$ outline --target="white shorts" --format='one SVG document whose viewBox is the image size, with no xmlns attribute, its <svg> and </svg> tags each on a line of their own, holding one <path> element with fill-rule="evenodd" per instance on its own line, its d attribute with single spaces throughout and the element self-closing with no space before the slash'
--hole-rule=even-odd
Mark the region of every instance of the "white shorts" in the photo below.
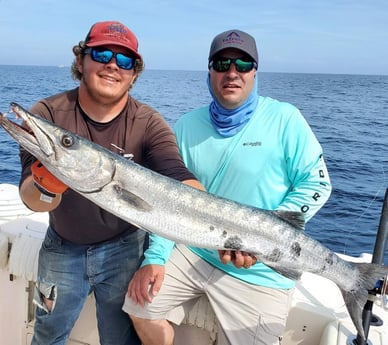
<svg viewBox="0 0 388 345">
<path fill-rule="evenodd" d="M 216 315 L 218 326 L 218 344 L 249 345 L 278 345 L 283 334 L 285 327 L 293 290 L 274 289 L 250 284 L 235 278 L 209 264 L 183 245 L 176 245 L 166 266 L 166 274 L 161 288 L 157 296 L 153 298 L 152 303 L 147 303 L 144 308 L 139 305 L 135 305 L 130 298 L 126 297 L 123 308 L 126 313 L 145 319 L 166 319 L 178 325 L 183 321 L 184 317 L 195 304 L 201 296 L 206 295 Z"/>
</svg>

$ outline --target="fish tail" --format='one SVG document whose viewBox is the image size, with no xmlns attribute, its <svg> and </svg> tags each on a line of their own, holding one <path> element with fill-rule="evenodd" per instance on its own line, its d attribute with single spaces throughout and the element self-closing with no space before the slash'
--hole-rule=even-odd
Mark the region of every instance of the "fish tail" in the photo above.
<svg viewBox="0 0 388 345">
<path fill-rule="evenodd" d="M 388 266 L 368 263 L 351 263 L 358 269 L 360 274 L 357 282 L 355 282 L 353 290 L 346 291 L 340 288 L 345 303 L 350 316 L 356 328 L 359 335 L 365 340 L 365 334 L 362 319 L 363 310 L 368 298 L 368 291 L 373 289 L 378 281 L 388 274 Z"/>
</svg>

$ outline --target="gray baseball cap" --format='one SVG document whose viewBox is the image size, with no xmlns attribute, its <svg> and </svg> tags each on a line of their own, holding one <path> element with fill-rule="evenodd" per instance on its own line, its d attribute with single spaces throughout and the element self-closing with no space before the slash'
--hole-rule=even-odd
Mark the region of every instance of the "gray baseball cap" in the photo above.
<svg viewBox="0 0 388 345">
<path fill-rule="evenodd" d="M 213 39 L 210 49 L 209 54 L 209 61 L 211 61 L 216 54 L 225 49 L 230 48 L 235 48 L 240 50 L 247 54 L 258 64 L 258 54 L 255 39 L 249 34 L 239 30 L 235 29 L 226 31 L 219 34 Z"/>
</svg>

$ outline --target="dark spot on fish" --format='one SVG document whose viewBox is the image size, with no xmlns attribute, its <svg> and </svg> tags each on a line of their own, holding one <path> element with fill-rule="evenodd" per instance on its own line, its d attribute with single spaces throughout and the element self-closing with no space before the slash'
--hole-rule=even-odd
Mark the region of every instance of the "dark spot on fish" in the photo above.
<svg viewBox="0 0 388 345">
<path fill-rule="evenodd" d="M 294 242 L 291 246 L 291 252 L 292 256 L 294 256 L 299 257 L 301 253 L 301 247 L 299 243 L 298 242 Z"/>
<path fill-rule="evenodd" d="M 224 248 L 235 250 L 240 250 L 242 247 L 242 240 L 237 236 L 232 236 L 234 237 L 229 237 L 224 243 Z"/>
<path fill-rule="evenodd" d="M 330 265 L 333 265 L 334 261 L 334 253 L 329 253 L 327 257 L 325 259 L 326 263 Z"/>
<path fill-rule="evenodd" d="M 276 248 L 274 249 L 273 249 L 272 253 L 271 253 L 265 257 L 265 260 L 273 262 L 279 262 L 283 255 L 281 251 L 277 248 Z"/>
<path fill-rule="evenodd" d="M 214 231 L 215 229 L 215 227 L 213 226 L 211 226 L 209 227 L 210 231 Z"/>
<path fill-rule="evenodd" d="M 227 231 L 223 231 L 222 236 L 225 237 L 227 236 Z"/>
<path fill-rule="evenodd" d="M 118 185 L 117 184 L 113 186 L 113 187 L 116 192 L 118 197 L 131 206 L 141 211 L 149 211 L 152 209 L 151 205 L 150 205 L 142 199 L 136 195 L 122 188 Z"/>
<path fill-rule="evenodd" d="M 337 261 L 337 256 L 332 252 L 331 252 L 325 257 L 324 261 L 325 263 L 323 267 L 321 268 L 319 273 L 322 273 L 326 271 L 328 267 L 326 266 L 331 266 L 335 264 Z"/>
</svg>

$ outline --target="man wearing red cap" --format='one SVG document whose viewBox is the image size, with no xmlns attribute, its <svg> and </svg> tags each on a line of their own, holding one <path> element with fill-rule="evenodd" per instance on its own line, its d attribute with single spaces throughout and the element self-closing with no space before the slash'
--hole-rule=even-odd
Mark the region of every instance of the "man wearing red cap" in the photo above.
<svg viewBox="0 0 388 345">
<path fill-rule="evenodd" d="M 213 40 L 210 48 L 208 66 L 208 86 L 212 99 L 211 103 L 184 115 L 176 123 L 174 129 L 181 154 L 188 168 L 194 173 L 209 192 L 222 197 L 263 209 L 297 211 L 307 222 L 324 204 L 331 193 L 331 185 L 320 145 L 311 129 L 297 108 L 290 104 L 259 96 L 257 82 L 258 54 L 254 37 L 240 30 L 228 30 L 217 35 Z M 144 345 L 173 345 L 174 331 L 171 323 L 179 324 L 188 310 L 200 299 L 207 298 L 215 314 L 218 326 L 217 345 L 240 345 L 244 344 L 279 345 L 285 328 L 294 281 L 276 272 L 248 253 L 236 251 L 218 251 L 170 243 L 152 234 L 150 240 L 154 247 L 160 241 L 171 251 L 153 251 L 153 256 L 147 254 L 142 266 L 131 281 L 123 309 L 129 313 Z M 283 253 L 278 249 L 274 249 L 274 259 Z"/>
<path fill-rule="evenodd" d="M 145 232 L 105 211 L 66 186 L 49 173 L 45 167 L 26 151 L 21 149 L 22 174 L 20 184 L 20 194 L 25 204 L 34 211 L 49 211 L 49 226 L 39 254 L 39 264 L 34 301 L 37 306 L 33 345 L 65 344 L 76 320 L 88 295 L 93 292 L 95 296 L 100 345 L 136 345 L 140 343 L 127 314 L 121 310 L 130 279 L 139 266 L 146 240 Z M 80 81 L 79 87 L 41 100 L 32 107 L 31 111 L 102 146 L 155 171 L 193 186 L 203 188 L 185 166 L 179 154 L 174 135 L 169 126 L 155 110 L 131 97 L 129 91 L 144 67 L 142 58 L 138 51 L 138 42 L 134 34 L 125 26 L 118 22 L 109 21 L 94 24 L 84 40 L 73 48 L 75 58 L 72 67 L 72 76 Z"/>
</svg>

